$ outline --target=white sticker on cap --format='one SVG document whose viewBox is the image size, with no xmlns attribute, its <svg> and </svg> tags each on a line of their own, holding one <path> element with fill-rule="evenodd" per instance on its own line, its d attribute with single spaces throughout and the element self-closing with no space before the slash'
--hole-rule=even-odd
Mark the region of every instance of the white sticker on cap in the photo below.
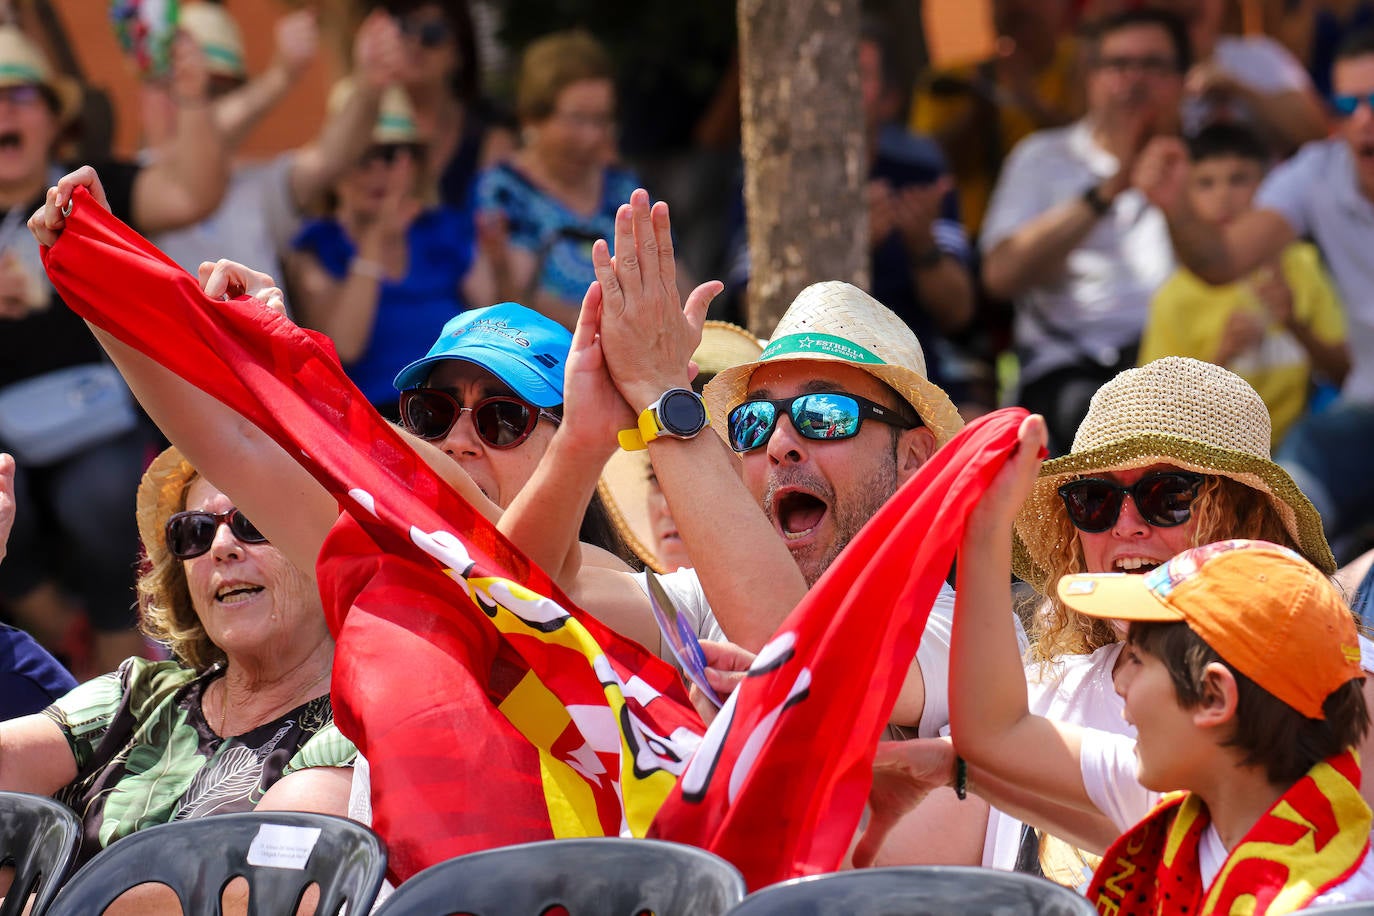
<svg viewBox="0 0 1374 916">
<path fill-rule="evenodd" d="M 255 866 L 303 870 L 321 832 L 320 828 L 297 827 L 285 825 L 263 824 L 248 849 L 247 864 Z"/>
<path fill-rule="evenodd" d="M 1093 579 L 1085 579 L 1073 578 L 1064 586 L 1063 593 L 1066 595 L 1084 595 L 1093 593 L 1096 589 L 1098 583 Z"/>
</svg>

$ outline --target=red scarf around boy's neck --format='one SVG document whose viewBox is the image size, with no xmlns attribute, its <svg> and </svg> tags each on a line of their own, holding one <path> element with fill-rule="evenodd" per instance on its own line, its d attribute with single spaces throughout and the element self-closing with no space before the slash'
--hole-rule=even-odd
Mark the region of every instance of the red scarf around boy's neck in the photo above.
<svg viewBox="0 0 1374 916">
<path fill-rule="evenodd" d="M 1359 868 L 1369 850 L 1371 811 L 1359 794 L 1360 764 L 1354 752 L 1349 751 L 1318 764 L 1284 793 L 1233 848 L 1210 887 L 1203 887 L 1199 861 L 1199 843 L 1210 820 L 1205 804 L 1191 792 L 1167 795 L 1146 818 L 1119 838 L 1106 853 L 1086 894 L 1103 916 L 1119 914 L 1154 914 L 1160 916 L 1243 913 L 1270 916 L 1298 911 L 1322 893 L 1344 882 Z"/>
</svg>

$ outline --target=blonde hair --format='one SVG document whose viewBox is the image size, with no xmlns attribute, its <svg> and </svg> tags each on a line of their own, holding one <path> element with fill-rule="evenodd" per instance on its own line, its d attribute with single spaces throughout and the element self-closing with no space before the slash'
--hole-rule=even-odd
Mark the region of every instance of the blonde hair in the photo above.
<svg viewBox="0 0 1374 916">
<path fill-rule="evenodd" d="M 198 672 L 226 659 L 225 653 L 211 641 L 193 607 L 183 562 L 175 558 L 166 546 L 163 528 L 171 515 L 185 508 L 187 491 L 199 474 L 185 465 L 189 472 L 181 482 L 174 500 L 170 499 L 159 505 L 159 513 L 156 519 L 156 537 L 144 545 L 148 559 L 147 567 L 138 578 L 137 587 L 141 605 L 140 628 L 146 636 L 166 646 L 179 661 Z"/>
<path fill-rule="evenodd" d="M 559 94 L 570 85 L 585 80 L 614 80 L 614 70 L 609 56 L 602 45 L 589 33 L 579 28 L 550 34 L 530 44 L 522 56 L 516 90 L 516 112 L 521 122 L 529 123 L 542 121 L 554 113 Z"/>
<path fill-rule="evenodd" d="M 1065 606 L 1058 597 L 1054 586 L 1063 575 L 1086 572 L 1080 536 L 1065 511 L 1054 513 L 1049 542 L 1063 545 L 1052 552 L 1045 563 L 1047 595 L 1032 614 L 1032 660 L 1045 663 L 1068 654 L 1088 654 L 1119 639 L 1108 621 L 1079 614 Z M 1191 547 L 1226 539 L 1243 538 L 1267 540 L 1304 553 L 1284 524 L 1271 499 L 1262 492 L 1225 476 L 1207 474 L 1192 509 L 1196 521 Z"/>
</svg>

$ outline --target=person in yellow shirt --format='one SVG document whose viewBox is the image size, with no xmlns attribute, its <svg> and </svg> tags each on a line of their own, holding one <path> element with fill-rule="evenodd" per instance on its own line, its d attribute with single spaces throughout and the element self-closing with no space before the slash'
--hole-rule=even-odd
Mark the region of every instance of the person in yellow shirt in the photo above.
<svg viewBox="0 0 1374 916">
<path fill-rule="evenodd" d="M 1275 259 L 1241 280 L 1221 286 L 1210 285 L 1182 266 L 1154 295 L 1139 353 L 1140 365 L 1165 356 L 1184 356 L 1212 362 L 1234 371 L 1254 387 L 1270 410 L 1275 447 L 1306 408 L 1314 378 L 1339 385 L 1351 366 L 1342 307 L 1314 245 L 1301 241 L 1286 246 Z M 1187 194 L 1197 216 L 1220 228 L 1252 207 L 1252 200 L 1266 169 L 1267 153 L 1261 141 L 1245 127 L 1221 122 L 1202 129 L 1190 143 L 1191 167 Z"/>
</svg>

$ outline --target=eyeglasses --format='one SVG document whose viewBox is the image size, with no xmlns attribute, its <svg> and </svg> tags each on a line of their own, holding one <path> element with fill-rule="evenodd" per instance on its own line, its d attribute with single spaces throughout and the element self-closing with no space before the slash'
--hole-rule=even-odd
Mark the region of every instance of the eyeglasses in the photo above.
<svg viewBox="0 0 1374 916">
<path fill-rule="evenodd" d="M 731 411 L 727 421 L 730 445 L 736 452 L 747 452 L 765 445 L 771 436 L 781 413 L 786 411 L 798 433 L 807 439 L 826 441 L 847 439 L 858 435 L 864 419 L 872 419 L 904 429 L 921 425 L 920 417 L 912 418 L 859 396 L 835 392 L 806 393 L 785 399 L 759 399 L 744 402 Z"/>
<path fill-rule="evenodd" d="M 401 32 L 408 37 L 413 37 L 421 47 L 429 49 L 437 48 L 449 40 L 451 33 L 448 23 L 444 19 L 438 18 L 429 19 L 403 19 L 400 24 Z"/>
<path fill-rule="evenodd" d="M 431 441 L 442 440 L 447 436 L 463 412 L 470 411 L 478 438 L 489 447 L 497 449 L 511 449 L 521 444 L 531 435 L 541 417 L 556 425 L 560 423 L 560 418 L 546 409 L 536 407 L 512 396 L 494 396 L 482 399 L 470 407 L 464 407 L 450 394 L 439 389 L 417 388 L 402 392 L 400 402 L 400 417 L 405 428 L 421 438 Z"/>
<path fill-rule="evenodd" d="M 267 539 L 236 507 L 222 513 L 213 513 L 201 510 L 179 512 L 170 517 L 165 526 L 165 538 L 168 549 L 177 560 L 188 560 L 202 555 L 210 549 L 220 525 L 227 523 L 234 537 L 244 544 L 256 544 L 265 543 Z"/>
<path fill-rule="evenodd" d="M 1116 524 L 1126 496 L 1130 496 L 1142 518 L 1153 527 L 1174 527 L 1185 523 L 1191 518 L 1191 508 L 1198 495 L 1204 476 L 1184 471 L 1170 471 L 1147 474 L 1128 487 L 1103 478 L 1083 478 L 1063 484 L 1058 489 L 1071 521 L 1079 530 L 1090 533 L 1106 532 Z"/>
<path fill-rule="evenodd" d="M 1332 95 L 1331 104 L 1336 113 L 1342 117 L 1348 117 L 1353 115 L 1362 103 L 1374 110 L 1374 93 L 1360 95 Z"/>
<path fill-rule="evenodd" d="M 7 102 L 19 107 L 29 107 L 35 105 L 44 100 L 44 90 L 37 84 L 18 84 L 0 88 L 0 102 Z"/>
<path fill-rule="evenodd" d="M 1147 76 L 1154 77 L 1161 77 L 1179 74 L 1176 59 L 1159 56 L 1108 56 L 1098 58 L 1095 63 L 1097 68 L 1120 74 L 1132 71 L 1138 71 Z"/>
<path fill-rule="evenodd" d="M 393 144 L 377 144 L 369 147 L 362 157 L 360 165 L 365 167 L 375 162 L 381 162 L 389 166 L 393 164 L 402 153 L 408 154 L 412 161 L 418 161 L 422 158 L 424 151 L 423 145 L 410 143 L 397 143 Z"/>
</svg>

